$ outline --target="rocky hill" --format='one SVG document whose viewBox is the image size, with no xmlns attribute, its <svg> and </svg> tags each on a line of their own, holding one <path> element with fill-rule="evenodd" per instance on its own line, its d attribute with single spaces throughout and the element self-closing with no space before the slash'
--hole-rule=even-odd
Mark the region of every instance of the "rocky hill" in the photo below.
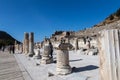
<svg viewBox="0 0 120 80">
<path fill-rule="evenodd" d="M 9 45 L 14 44 L 14 43 L 16 40 L 19 44 L 20 42 L 19 41 L 15 39 L 10 35 L 6 32 L 2 31 L 0 31 L 0 47 L 3 45 Z"/>
<path fill-rule="evenodd" d="M 96 25 L 95 25 L 92 27 L 88 29 L 79 31 L 75 33 L 75 36 L 78 36 L 76 37 L 81 36 L 94 36 L 95 35 L 100 31 L 104 29 L 120 29 L 120 7 L 116 12 L 110 15 L 103 21 Z"/>
</svg>

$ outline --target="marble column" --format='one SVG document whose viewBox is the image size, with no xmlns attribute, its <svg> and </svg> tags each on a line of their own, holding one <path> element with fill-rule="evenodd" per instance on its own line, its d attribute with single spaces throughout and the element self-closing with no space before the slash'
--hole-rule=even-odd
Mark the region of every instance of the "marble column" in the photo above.
<svg viewBox="0 0 120 80">
<path fill-rule="evenodd" d="M 99 31 L 98 44 L 99 51 L 100 71 L 100 80 L 120 80 L 120 30 L 114 29 L 110 30 L 104 30 L 100 32 Z"/>
<path fill-rule="evenodd" d="M 44 64 L 49 64 L 53 62 L 53 58 L 50 57 L 51 48 L 49 44 L 51 42 L 49 40 L 45 39 L 44 42 L 44 53 L 43 51 L 42 56 L 41 63 Z"/>
<path fill-rule="evenodd" d="M 30 33 L 29 44 L 29 56 L 31 57 L 35 54 L 34 51 L 34 33 L 32 32 Z"/>
<path fill-rule="evenodd" d="M 17 53 L 18 49 L 18 48 L 17 44 L 18 46 L 17 41 L 15 41 L 14 45 L 15 49 L 15 53 Z"/>
<path fill-rule="evenodd" d="M 25 31 L 24 36 L 24 42 L 25 40 L 24 48 L 25 52 L 24 50 L 25 54 L 28 54 L 29 52 L 29 33 L 26 33 Z"/>
<path fill-rule="evenodd" d="M 71 73 L 72 71 L 72 70 L 69 64 L 69 54 L 68 49 L 70 48 L 71 44 L 67 43 L 62 43 L 58 46 L 57 51 L 57 66 L 56 71 L 58 75 L 66 75 Z"/>
<path fill-rule="evenodd" d="M 23 41 L 22 49 L 22 53 L 25 53 L 25 38 Z"/>
<path fill-rule="evenodd" d="M 75 38 L 75 51 L 79 50 L 78 49 L 78 38 Z"/>
</svg>

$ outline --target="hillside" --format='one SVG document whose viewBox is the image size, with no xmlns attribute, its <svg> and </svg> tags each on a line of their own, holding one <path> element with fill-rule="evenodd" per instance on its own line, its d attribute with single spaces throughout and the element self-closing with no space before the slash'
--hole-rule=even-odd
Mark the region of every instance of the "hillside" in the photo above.
<svg viewBox="0 0 120 80">
<path fill-rule="evenodd" d="M 19 43 L 21 43 L 15 39 L 10 35 L 7 33 L 3 31 L 0 31 L 0 46 L 5 45 L 9 45 L 14 44 L 15 40 Z"/>
<path fill-rule="evenodd" d="M 110 15 L 106 18 L 105 19 L 105 20 L 96 25 L 95 25 L 92 27 L 85 30 L 80 30 L 82 31 L 75 32 L 75 36 L 79 37 L 77 36 L 81 37 L 79 36 L 94 36 L 95 35 L 100 31 L 104 29 L 120 29 L 120 7 L 116 12 Z"/>
</svg>

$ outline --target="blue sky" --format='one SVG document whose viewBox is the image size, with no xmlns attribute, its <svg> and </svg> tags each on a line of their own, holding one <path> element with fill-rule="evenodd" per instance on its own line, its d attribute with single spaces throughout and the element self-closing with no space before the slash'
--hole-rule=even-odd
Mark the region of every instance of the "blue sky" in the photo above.
<svg viewBox="0 0 120 80">
<path fill-rule="evenodd" d="M 22 41 L 24 36 L 24 32 L 34 32 L 35 37 L 35 41 L 42 41 L 42 40 L 45 36 L 49 37 L 51 34 L 57 30 L 62 30 L 66 31 L 68 30 L 77 31 L 86 28 L 88 28 L 102 21 L 109 15 L 114 12 L 119 8 L 120 8 L 120 0 L 0 0 L 0 30 L 6 31 L 7 32 L 20 41 Z"/>
</svg>

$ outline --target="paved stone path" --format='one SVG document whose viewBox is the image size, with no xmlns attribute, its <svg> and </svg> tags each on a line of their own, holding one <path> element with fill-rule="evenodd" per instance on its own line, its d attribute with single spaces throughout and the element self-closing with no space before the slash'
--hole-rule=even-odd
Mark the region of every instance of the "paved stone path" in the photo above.
<svg viewBox="0 0 120 80">
<path fill-rule="evenodd" d="M 98 56 L 86 56 L 73 53 L 75 52 L 70 52 L 70 63 L 71 67 L 77 67 L 73 70 L 72 74 L 71 74 L 64 76 L 56 75 L 56 69 L 56 63 L 55 63 L 44 65 L 41 64 L 37 66 L 37 65 L 35 64 L 40 62 L 40 60 L 37 60 L 33 58 L 30 58 L 23 54 L 10 54 L 6 52 L 0 52 L 0 80 L 99 80 L 98 71 Z M 49 72 L 53 74 L 55 74 L 54 76 L 50 76 L 49 78 L 48 74 Z M 56 61 L 56 54 L 53 55 L 55 56 L 53 56 Z"/>
<path fill-rule="evenodd" d="M 14 55 L 19 65 L 19 62 L 25 69 L 30 76 L 31 78 L 31 80 L 99 80 L 99 69 L 98 71 L 99 67 L 98 56 L 90 56 L 77 54 L 73 51 L 72 50 L 69 54 L 69 57 L 70 65 L 72 68 L 75 67 L 72 73 L 68 75 L 64 76 L 58 75 L 56 75 L 56 63 L 53 63 L 45 65 L 44 64 L 36 65 L 37 62 L 37 64 L 40 63 L 40 59 L 37 60 L 33 58 L 29 58 L 27 55 L 23 54 L 16 54 Z M 56 53 L 53 53 L 53 57 L 55 61 L 56 59 Z M 49 73 L 52 73 L 53 75 L 54 76 L 49 76 Z"/>
<path fill-rule="evenodd" d="M 20 67 L 19 67 L 13 54 L 9 54 L 8 52 L 4 52 L 0 51 L 0 80 L 25 80 L 23 76 L 22 71 L 20 69 Z"/>
</svg>

